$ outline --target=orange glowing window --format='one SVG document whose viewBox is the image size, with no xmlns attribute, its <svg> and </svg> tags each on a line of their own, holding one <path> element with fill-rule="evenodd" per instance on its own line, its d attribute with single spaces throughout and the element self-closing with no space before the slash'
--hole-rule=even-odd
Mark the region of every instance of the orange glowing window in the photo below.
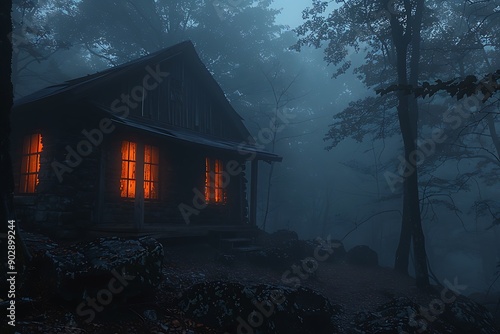
<svg viewBox="0 0 500 334">
<path fill-rule="evenodd" d="M 40 158 L 43 147 L 42 140 L 42 135 L 38 133 L 34 133 L 36 134 L 27 135 L 24 140 L 23 146 L 22 157 L 20 188 L 20 193 L 34 193 L 37 186 L 39 182 L 38 176 L 40 167 Z"/>
<path fill-rule="evenodd" d="M 136 197 L 135 196 L 136 170 L 136 156 L 137 144 L 132 142 L 127 141 L 123 141 L 121 151 L 122 161 L 122 165 L 120 185 L 121 197 L 132 198 Z"/>
<path fill-rule="evenodd" d="M 121 197 L 128 198 L 135 198 L 136 178 L 136 165 L 137 161 L 136 157 L 137 153 L 137 144 L 129 141 L 123 141 L 121 150 L 122 160 L 122 166 L 120 184 Z M 159 173 L 159 150 L 156 146 L 146 145 L 144 147 L 144 199 L 158 199 Z"/>
<path fill-rule="evenodd" d="M 225 198 L 225 194 L 223 186 L 223 168 L 222 161 L 218 159 L 214 159 L 206 158 L 205 181 L 205 201 L 208 203 L 224 203 L 226 199 Z"/>
<path fill-rule="evenodd" d="M 158 199 L 159 175 L 159 151 L 157 147 L 149 145 L 145 145 L 144 156 L 144 199 Z"/>
</svg>

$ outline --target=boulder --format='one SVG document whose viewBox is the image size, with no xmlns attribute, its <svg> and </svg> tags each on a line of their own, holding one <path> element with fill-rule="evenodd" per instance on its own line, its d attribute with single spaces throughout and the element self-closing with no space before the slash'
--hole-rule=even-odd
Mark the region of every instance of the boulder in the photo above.
<svg viewBox="0 0 500 334">
<path fill-rule="evenodd" d="M 356 265 L 373 266 L 378 266 L 378 257 L 377 253 L 366 245 L 360 245 L 354 247 L 348 251 L 346 255 L 346 259 L 347 263 Z"/>
<path fill-rule="evenodd" d="M 449 323 L 455 325 L 459 330 L 455 333 L 488 334 L 499 333 L 495 328 L 495 324 L 490 312 L 483 306 L 464 296 L 459 296 L 455 301 L 447 305 L 446 306 L 445 311 L 442 315 L 443 319 Z"/>
<path fill-rule="evenodd" d="M 432 306 L 422 307 L 404 296 L 393 300 L 381 306 L 374 312 L 362 312 L 358 314 L 352 324 L 354 333 L 364 334 L 379 333 L 397 334 L 406 333 L 457 334 L 497 334 L 499 333 L 495 328 L 490 315 L 483 307 L 464 297 L 459 297 L 452 303 L 442 303 L 443 309 L 439 310 L 439 306 L 435 305 L 434 312 L 429 309 Z"/>
<path fill-rule="evenodd" d="M 338 317 L 342 310 L 340 306 L 331 304 L 329 300 L 313 290 L 302 287 L 296 289 L 280 286 L 262 284 L 251 286 L 245 286 L 238 283 L 216 281 L 197 284 L 184 291 L 179 301 L 179 306 L 186 315 L 207 326 L 231 333 L 271 333 L 275 334 L 284 333 L 309 333 L 328 334 L 338 332 Z"/>
<path fill-rule="evenodd" d="M 58 247 L 46 250 L 43 257 L 43 277 L 49 288 L 59 296 L 67 300 L 80 300 L 86 296 L 95 296 L 100 290 L 120 290 L 120 296 L 133 296 L 152 290 L 160 283 L 162 266 L 164 254 L 162 245 L 154 239 L 149 237 L 128 240 L 115 237 L 101 238 L 88 242 L 81 242 L 65 247 Z M 120 289 L 123 285 L 124 289 Z"/>
</svg>

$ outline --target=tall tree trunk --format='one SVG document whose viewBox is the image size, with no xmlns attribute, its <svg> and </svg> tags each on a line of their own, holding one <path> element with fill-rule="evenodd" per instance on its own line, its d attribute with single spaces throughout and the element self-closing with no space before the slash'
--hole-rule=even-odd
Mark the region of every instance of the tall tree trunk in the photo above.
<svg viewBox="0 0 500 334">
<path fill-rule="evenodd" d="M 6 278 L 5 276 L 7 271 L 4 267 L 7 262 L 7 242 L 8 220 L 13 218 L 13 211 L 12 202 L 14 185 L 11 160 L 9 152 L 10 148 L 9 138 L 10 132 L 10 113 L 13 103 L 13 87 L 11 81 L 11 73 L 12 45 L 10 39 L 12 28 L 12 18 L 11 14 L 12 4 L 12 0 L 2 0 L 0 7 L 0 77 L 2 90 L 0 88 L 0 175 L 1 179 L 0 186 L 0 196 L 1 200 L 0 211 L 0 217 L 1 235 L 0 244 L 2 257 L 1 260 L 2 267 L 1 282 L 0 286 L 2 290 L 0 298 L 7 299 Z"/>
<path fill-rule="evenodd" d="M 411 214 L 414 219 L 412 222 L 412 235 L 415 266 L 416 283 L 418 287 L 425 287 L 430 285 L 429 280 L 427 260 L 427 256 L 425 248 L 425 239 L 422 227 L 419 196 L 418 181 L 418 169 L 415 165 L 415 171 L 410 178 L 409 190 Z M 415 13 L 411 25 L 412 33 L 411 48 L 410 71 L 410 77 L 409 81 L 412 86 L 417 86 L 419 73 L 420 61 L 421 30 L 424 6 L 424 0 L 418 0 L 416 6 Z M 412 129 L 413 149 L 417 150 L 417 142 L 418 104 L 416 99 L 412 94 L 409 98 L 410 102 L 409 116 Z"/>
<path fill-rule="evenodd" d="M 417 132 L 418 108 L 415 98 L 403 91 L 399 91 L 397 113 L 404 146 L 404 157 L 406 164 L 404 172 L 403 211 L 402 225 L 399 243 L 396 253 L 395 269 L 404 273 L 408 272 L 409 255 L 411 240 L 413 240 L 413 247 L 415 255 L 415 267 L 416 283 L 418 287 L 425 287 L 429 285 L 428 271 L 425 248 L 425 241 L 422 229 L 419 200 L 418 177 L 418 170 L 415 162 L 417 149 Z M 412 12 L 412 6 L 409 1 L 405 1 L 405 10 L 407 18 L 406 27 L 403 27 L 396 14 L 391 15 L 390 22 L 393 42 L 396 50 L 396 65 L 399 85 L 405 86 L 409 83 L 415 84 L 418 80 L 420 49 L 420 32 L 424 0 L 418 0 L 414 15 Z M 410 67 L 410 77 L 408 77 L 408 58 Z M 411 53 L 408 52 L 411 44 Z"/>
<path fill-rule="evenodd" d="M 409 198 L 407 194 L 407 187 L 405 186 L 403 190 L 403 208 L 402 223 L 399 240 L 398 246 L 396 251 L 395 262 L 394 266 L 395 270 L 408 276 L 409 257 L 411 245 L 411 235 L 412 237 L 411 223 L 409 219 L 410 215 L 408 211 L 409 210 L 409 206 L 408 202 Z"/>
</svg>

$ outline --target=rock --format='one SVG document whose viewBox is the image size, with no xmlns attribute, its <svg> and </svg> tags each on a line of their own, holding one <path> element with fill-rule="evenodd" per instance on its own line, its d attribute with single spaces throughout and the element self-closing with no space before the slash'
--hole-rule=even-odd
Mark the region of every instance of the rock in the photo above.
<svg viewBox="0 0 500 334">
<path fill-rule="evenodd" d="M 381 306 L 374 312 L 362 312 L 357 315 L 353 323 L 353 327 L 354 333 L 366 334 L 377 333 L 397 334 L 406 333 L 427 333 L 431 334 L 450 333 L 454 333 L 455 328 L 444 323 L 441 319 L 436 319 L 430 327 L 426 320 L 419 310 L 420 306 L 405 297 L 399 297 Z"/>
<path fill-rule="evenodd" d="M 59 247 L 45 251 L 43 261 L 44 275 L 47 284 L 56 294 L 67 300 L 79 300 L 87 296 L 95 296 L 99 291 L 115 289 L 120 291 L 120 296 L 133 296 L 152 290 L 160 283 L 163 258 L 163 246 L 153 238 L 148 237 L 132 240 L 127 240 L 115 237 L 101 238 L 93 241 L 77 243 L 67 247 Z"/>
<path fill-rule="evenodd" d="M 373 266 L 378 266 L 378 257 L 377 253 L 366 245 L 359 245 L 361 246 L 356 246 L 349 250 L 346 255 L 346 259 L 347 263 L 356 265 Z"/>
<path fill-rule="evenodd" d="M 488 294 L 482 293 L 474 293 L 468 296 L 472 300 L 483 306 L 491 313 L 496 324 L 499 329 L 500 327 L 500 308 L 498 307 L 500 304 L 500 291 L 494 292 L 490 291 Z"/>
<path fill-rule="evenodd" d="M 192 317 L 197 321 L 215 329 L 233 333 L 302 333 L 306 334 L 311 333 L 334 333 L 339 331 L 337 317 L 342 311 L 340 306 L 331 304 L 328 299 L 313 290 L 302 287 L 296 289 L 280 286 L 260 284 L 262 285 L 247 286 L 237 283 L 216 281 L 197 284 L 184 291 L 178 305 L 188 317 Z"/>
<path fill-rule="evenodd" d="M 444 309 L 440 312 L 436 310 L 434 313 L 429 310 L 430 306 L 424 308 L 405 297 L 399 297 L 381 306 L 374 312 L 360 312 L 352 323 L 354 333 L 364 334 L 377 333 L 386 333 L 390 334 L 411 333 L 450 334 L 499 334 L 493 324 L 491 317 L 487 311 L 479 305 L 463 297 L 459 297 L 456 301 L 449 304 L 442 303 Z"/>
<path fill-rule="evenodd" d="M 469 333 L 488 334 L 499 333 L 496 329 L 490 312 L 483 306 L 464 296 L 460 296 L 453 302 L 446 306 L 445 312 L 442 315 L 443 319 L 460 329 L 456 333 Z"/>
<path fill-rule="evenodd" d="M 157 321 L 158 319 L 157 314 L 155 310 L 144 310 L 143 313 L 144 318 L 150 321 Z"/>
<path fill-rule="evenodd" d="M 57 248 L 59 245 L 55 242 L 46 236 L 37 233 L 22 231 L 22 236 L 27 248 L 29 252 L 32 257 L 32 261 L 37 261 L 43 258 L 46 252 Z"/>
</svg>

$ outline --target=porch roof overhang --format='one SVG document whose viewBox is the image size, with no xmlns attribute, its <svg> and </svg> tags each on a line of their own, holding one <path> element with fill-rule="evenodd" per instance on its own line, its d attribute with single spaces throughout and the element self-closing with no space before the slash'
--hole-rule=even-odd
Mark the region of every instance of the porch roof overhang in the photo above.
<svg viewBox="0 0 500 334">
<path fill-rule="evenodd" d="M 124 118 L 112 115 L 111 120 L 118 125 L 134 129 L 168 139 L 210 148 L 230 152 L 241 155 L 242 159 L 247 161 L 256 160 L 260 160 L 268 162 L 282 162 L 282 157 L 264 150 L 254 145 L 247 142 L 237 142 L 206 135 L 185 129 L 165 125 L 159 126 L 136 121 L 130 118 Z"/>
</svg>

